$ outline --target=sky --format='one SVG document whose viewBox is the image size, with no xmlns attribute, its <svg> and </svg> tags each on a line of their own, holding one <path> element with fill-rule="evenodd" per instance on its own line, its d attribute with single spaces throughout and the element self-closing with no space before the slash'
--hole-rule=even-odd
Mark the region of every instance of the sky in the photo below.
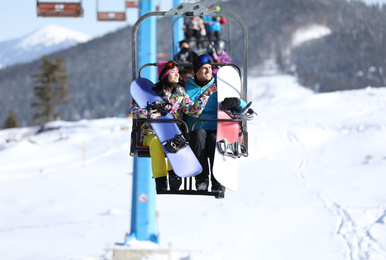
<svg viewBox="0 0 386 260">
<path fill-rule="evenodd" d="M 0 0 L 0 8 L 1 12 L 0 19 L 0 42 L 3 41 L 19 38 L 35 31 L 48 24 L 55 24 L 85 33 L 93 37 L 101 36 L 107 33 L 123 27 L 129 24 L 134 24 L 138 17 L 138 8 L 130 8 L 126 9 L 127 22 L 98 22 L 96 18 L 97 2 L 98 1 L 99 11 L 124 11 L 124 0 L 84 0 L 82 1 L 84 13 L 84 17 L 80 18 L 49 18 L 37 17 L 36 12 L 36 0 Z M 172 8 L 173 0 L 156 0 L 161 10 L 168 10 Z"/>
<path fill-rule="evenodd" d="M 98 22 L 96 19 L 96 4 L 98 0 L 84 0 L 82 1 L 84 8 L 84 18 L 47 18 L 37 17 L 36 12 L 36 0 L 0 0 L 0 8 L 1 12 L 0 19 L 0 42 L 13 39 L 17 39 L 35 31 L 48 24 L 55 24 L 82 32 L 93 37 L 101 36 L 107 33 L 123 27 L 129 24 L 134 24 L 138 17 L 138 10 L 134 8 L 127 9 L 126 14 L 129 19 L 125 22 Z M 123 11 L 124 0 L 99 0 L 99 11 Z M 169 10 L 173 4 L 173 0 L 156 0 L 161 10 Z M 381 2 L 386 3 L 386 0 L 365 0 L 370 3 Z"/>
<path fill-rule="evenodd" d="M 386 88 L 373 88 L 317 94 L 299 85 L 294 77 L 283 75 L 248 78 L 248 101 L 252 101 L 252 108 L 259 114 L 248 123 L 249 141 L 249 156 L 239 159 L 239 189 L 235 192 L 226 190 L 224 200 L 206 196 L 156 195 L 157 223 L 160 246 L 133 241 L 117 249 L 158 248 L 172 248 L 172 258 L 157 255 L 146 260 L 232 260 L 236 259 L 303 260 L 386 260 L 386 149 L 386 120 L 384 114 L 386 107 Z M 37 259 L 42 260 L 110 260 L 116 243 L 123 243 L 125 234 L 130 232 L 133 158 L 129 155 L 131 120 L 126 118 L 106 118 L 95 120 L 83 120 L 72 122 L 58 121 L 47 124 L 52 130 L 36 134 L 38 128 L 34 127 L 0 130 L 0 255 L 2 259 L 13 260 Z"/>
</svg>

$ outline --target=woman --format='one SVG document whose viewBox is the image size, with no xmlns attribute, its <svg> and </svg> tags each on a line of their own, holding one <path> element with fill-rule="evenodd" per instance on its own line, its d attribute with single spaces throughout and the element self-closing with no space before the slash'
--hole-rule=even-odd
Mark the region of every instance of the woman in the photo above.
<svg viewBox="0 0 386 260">
<path fill-rule="evenodd" d="M 195 102 L 191 101 L 189 97 L 181 85 L 178 66 L 174 61 L 171 60 L 167 62 L 157 62 L 159 81 L 153 89 L 161 96 L 164 102 L 169 105 L 166 106 L 173 118 L 183 120 L 183 114 L 198 118 L 203 110 L 209 98 L 218 89 L 214 86 L 209 88 L 200 95 Z M 155 178 L 157 192 L 167 190 L 167 176 L 169 172 L 169 180 L 170 190 L 178 190 L 181 184 L 181 178 L 174 173 L 169 163 L 166 166 L 164 151 L 154 131 L 148 122 L 144 122 L 141 127 L 141 141 L 144 146 L 149 146 L 149 150 L 152 161 L 153 178 Z M 135 105 L 129 109 L 129 113 L 134 119 L 139 118 L 149 118 L 154 119 L 162 115 L 157 110 L 147 111 L 146 108 L 141 108 Z"/>
</svg>

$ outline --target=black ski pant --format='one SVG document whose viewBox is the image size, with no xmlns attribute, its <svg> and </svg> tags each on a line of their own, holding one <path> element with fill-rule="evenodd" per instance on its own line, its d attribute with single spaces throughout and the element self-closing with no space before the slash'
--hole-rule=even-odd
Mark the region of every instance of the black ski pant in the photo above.
<svg viewBox="0 0 386 260">
<path fill-rule="evenodd" d="M 212 185 L 218 185 L 217 181 L 213 175 L 213 165 L 215 152 L 216 138 L 216 131 L 207 131 L 200 128 L 195 130 L 190 133 L 190 140 L 189 142 L 192 149 L 199 161 L 203 169 L 201 173 L 195 176 L 197 182 L 207 182 L 209 179 L 209 175 L 212 171 L 211 179 Z M 210 164 L 210 172 L 209 170 L 208 157 Z"/>
</svg>

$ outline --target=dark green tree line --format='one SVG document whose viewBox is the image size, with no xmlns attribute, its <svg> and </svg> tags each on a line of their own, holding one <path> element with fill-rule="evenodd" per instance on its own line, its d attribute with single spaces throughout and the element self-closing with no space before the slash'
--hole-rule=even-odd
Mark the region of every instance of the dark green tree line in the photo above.
<svg viewBox="0 0 386 260">
<path fill-rule="evenodd" d="M 8 116 L 3 126 L 3 129 L 12 128 L 20 127 L 19 126 L 18 122 L 17 120 L 12 109 L 9 112 Z"/>
<path fill-rule="evenodd" d="M 69 78 L 66 72 L 66 61 L 57 57 L 53 62 L 49 57 L 45 56 L 43 58 L 43 63 L 38 74 L 30 75 L 34 80 L 35 85 L 33 86 L 34 94 L 31 105 L 34 109 L 34 113 L 32 119 L 32 123 L 42 124 L 62 117 L 57 110 L 57 107 L 68 104 L 67 96 L 68 92 L 67 85 Z"/>
</svg>

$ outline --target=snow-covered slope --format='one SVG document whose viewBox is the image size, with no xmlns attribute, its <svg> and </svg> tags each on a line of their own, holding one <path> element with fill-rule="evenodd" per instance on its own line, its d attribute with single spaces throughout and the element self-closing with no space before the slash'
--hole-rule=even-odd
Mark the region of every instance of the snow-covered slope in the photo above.
<svg viewBox="0 0 386 260">
<path fill-rule="evenodd" d="M 292 46 L 295 47 L 300 45 L 303 43 L 311 40 L 320 38 L 325 36 L 331 34 L 331 29 L 323 25 L 314 24 L 303 27 L 298 28 L 292 36 Z"/>
<path fill-rule="evenodd" d="M 248 124 L 249 138 L 249 157 L 240 159 L 239 192 L 226 191 L 225 200 L 202 196 L 157 196 L 158 223 L 161 245 L 166 246 L 171 243 L 174 260 L 233 260 L 237 259 L 292 260 L 386 260 L 386 149 L 386 88 L 370 88 L 359 90 L 320 94 L 315 94 L 297 84 L 294 78 L 287 76 L 249 78 L 249 97 L 258 116 Z M 73 122 L 53 122 L 49 124 L 51 130 L 35 135 L 36 128 L 0 130 L 0 254 L 2 259 L 13 260 L 29 259 L 50 260 L 86 259 L 91 260 L 111 259 L 111 249 L 116 242 L 123 243 L 125 234 L 130 231 L 130 216 L 133 160 L 129 155 L 130 119 L 107 118 L 96 120 Z M 150 259 L 159 260 L 169 258 L 158 256 Z"/>
<path fill-rule="evenodd" d="M 3 42 L 0 42 L 0 68 L 13 65 L 15 64 L 29 62 L 38 59 L 42 56 L 70 47 L 79 43 L 87 42 L 92 37 L 74 30 L 55 25 L 48 25 L 24 37 Z"/>
</svg>

